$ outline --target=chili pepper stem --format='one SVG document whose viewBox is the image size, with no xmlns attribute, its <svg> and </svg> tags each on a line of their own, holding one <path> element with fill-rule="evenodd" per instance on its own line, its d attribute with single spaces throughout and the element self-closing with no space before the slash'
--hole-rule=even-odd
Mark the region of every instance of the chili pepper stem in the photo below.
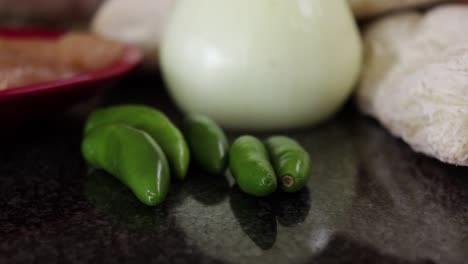
<svg viewBox="0 0 468 264">
<path fill-rule="evenodd" d="M 293 186 L 295 182 L 294 183 L 294 178 L 288 175 L 284 176 L 282 176 L 281 179 L 282 183 L 284 187 L 289 188 Z"/>
</svg>

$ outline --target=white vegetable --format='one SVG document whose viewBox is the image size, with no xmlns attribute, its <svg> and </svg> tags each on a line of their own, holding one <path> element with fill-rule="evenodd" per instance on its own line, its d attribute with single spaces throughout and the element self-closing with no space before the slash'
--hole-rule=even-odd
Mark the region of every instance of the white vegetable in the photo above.
<svg viewBox="0 0 468 264">
<path fill-rule="evenodd" d="M 361 59 L 361 43 L 355 23 L 347 3 L 342 0 L 234 0 L 230 1 L 208 0 L 182 0 L 177 3 L 162 44 L 161 58 L 162 68 L 171 93 L 178 104 L 184 111 L 202 113 L 210 116 L 226 128 L 260 130 L 293 128 L 318 123 L 332 116 L 343 104 L 350 94 L 360 71 Z"/>
<path fill-rule="evenodd" d="M 158 62 L 158 51 L 161 39 L 167 20 L 170 15 L 174 4 L 174 0 L 108 0 L 101 5 L 92 22 L 92 30 L 97 33 L 104 36 L 140 47 L 145 53 L 146 62 L 155 66 Z"/>
<path fill-rule="evenodd" d="M 106 0 L 101 6 L 93 19 L 92 30 L 97 33 L 110 38 L 135 45 L 141 48 L 145 51 L 145 56 L 147 64 L 153 66 L 157 66 L 158 58 L 158 53 L 163 33 L 166 27 L 167 21 L 172 13 L 176 0 Z M 450 0 L 394 0 L 390 1 L 378 0 L 347 0 L 350 4 L 354 13 L 358 17 L 374 16 L 391 10 L 431 4 Z M 293 4 L 304 6 L 310 0 L 292 0 Z"/>
</svg>

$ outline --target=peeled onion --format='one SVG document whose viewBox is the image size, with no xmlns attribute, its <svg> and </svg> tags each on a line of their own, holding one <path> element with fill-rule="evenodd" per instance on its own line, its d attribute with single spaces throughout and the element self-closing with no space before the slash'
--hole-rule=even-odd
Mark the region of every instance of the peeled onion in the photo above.
<svg viewBox="0 0 468 264">
<path fill-rule="evenodd" d="M 210 116 L 226 128 L 254 130 L 288 129 L 315 124 L 327 119 L 337 112 L 351 94 L 361 68 L 361 42 L 355 22 L 346 1 L 340 0 L 235 0 L 230 1 L 208 0 L 182 0 L 177 2 L 162 42 L 161 51 L 161 66 L 171 94 L 177 103 L 184 111 L 200 113 Z"/>
</svg>

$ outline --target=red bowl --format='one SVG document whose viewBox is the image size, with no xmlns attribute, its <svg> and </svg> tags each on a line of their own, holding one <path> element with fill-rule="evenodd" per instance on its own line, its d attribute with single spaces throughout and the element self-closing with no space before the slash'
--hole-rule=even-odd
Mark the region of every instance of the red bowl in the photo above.
<svg viewBox="0 0 468 264">
<path fill-rule="evenodd" d="M 135 47 L 127 46 L 122 55 L 115 63 L 101 70 L 93 72 L 80 74 L 69 78 L 48 82 L 34 84 L 20 87 L 16 87 L 0 91 L 0 119 L 5 120 L 15 119 L 62 110 L 79 102 L 86 100 L 94 95 L 109 83 L 130 72 L 138 66 L 142 60 L 142 52 Z M 4 37 L 22 39 L 34 38 L 49 39 L 55 39 L 61 36 L 64 32 L 36 29 L 4 29 L 0 28 L 0 37 Z"/>
</svg>

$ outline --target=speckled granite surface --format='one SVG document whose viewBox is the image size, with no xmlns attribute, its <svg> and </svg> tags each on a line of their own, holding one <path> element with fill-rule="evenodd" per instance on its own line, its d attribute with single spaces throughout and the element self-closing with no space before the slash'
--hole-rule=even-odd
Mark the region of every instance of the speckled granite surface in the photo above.
<svg viewBox="0 0 468 264">
<path fill-rule="evenodd" d="M 234 186 L 231 176 L 216 179 L 192 169 L 186 183 L 174 182 L 166 203 L 159 208 L 148 208 L 139 204 L 129 191 L 114 179 L 102 172 L 89 170 L 81 160 L 79 149 L 84 116 L 92 107 L 86 106 L 78 110 L 50 117 L 0 138 L 0 263 L 122 263 L 339 263 L 468 263 L 468 169 L 449 166 L 412 152 L 406 145 L 391 136 L 375 122 L 359 115 L 350 107 L 334 120 L 319 127 L 289 134 L 304 144 L 312 154 L 313 175 L 306 190 L 294 195 L 278 194 L 267 199 L 257 199 L 244 195 Z M 164 93 L 158 79 L 137 75 L 119 83 L 115 89 L 102 98 L 101 105 L 123 102 L 139 102 L 156 105 L 177 121 L 178 114 Z"/>
</svg>

